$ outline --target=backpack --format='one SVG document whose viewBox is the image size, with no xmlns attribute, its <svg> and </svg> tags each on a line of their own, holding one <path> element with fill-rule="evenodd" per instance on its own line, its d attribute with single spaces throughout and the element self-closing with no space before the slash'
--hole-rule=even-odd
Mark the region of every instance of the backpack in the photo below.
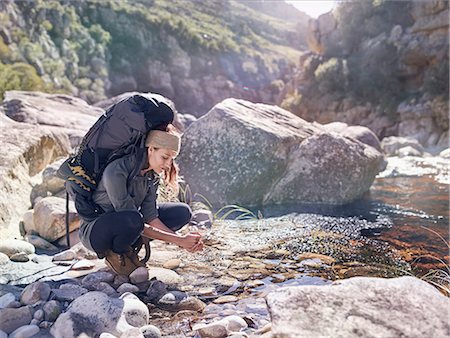
<svg viewBox="0 0 450 338">
<path fill-rule="evenodd" d="M 146 134 L 153 129 L 165 130 L 168 124 L 173 122 L 174 112 L 167 104 L 157 99 L 150 94 L 136 94 L 120 101 L 109 107 L 90 129 L 84 137 L 76 154 L 68 158 L 60 167 L 57 172 L 58 176 L 65 180 L 66 196 L 66 231 L 68 246 L 70 246 L 68 231 L 68 202 L 69 196 L 74 202 L 77 212 L 83 219 L 90 221 L 98 217 L 104 211 L 94 203 L 92 196 L 101 178 L 103 171 L 110 162 L 126 155 L 134 154 L 138 160 L 136 167 L 127 179 L 130 180 L 138 174 L 145 158 L 145 144 Z"/>
</svg>

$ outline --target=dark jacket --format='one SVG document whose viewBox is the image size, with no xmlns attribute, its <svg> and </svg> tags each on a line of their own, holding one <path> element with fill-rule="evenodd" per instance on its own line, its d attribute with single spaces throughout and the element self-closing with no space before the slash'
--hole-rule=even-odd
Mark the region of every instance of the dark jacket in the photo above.
<svg viewBox="0 0 450 338">
<path fill-rule="evenodd" d="M 107 213 L 129 210 L 134 210 L 140 212 L 146 224 L 158 217 L 158 212 L 156 204 L 157 192 L 159 185 L 159 176 L 152 170 L 146 173 L 142 176 L 139 174 L 135 177 L 129 180 L 129 176 L 137 164 L 136 156 L 132 155 L 128 155 L 118 159 L 108 164 L 104 171 L 99 184 L 93 195 L 94 202 L 98 205 Z M 92 228 L 98 218 L 91 221 L 81 219 L 80 229 L 79 233 L 81 242 L 88 248 L 92 250 L 89 239 Z M 145 160 L 146 166 L 149 161 Z"/>
</svg>

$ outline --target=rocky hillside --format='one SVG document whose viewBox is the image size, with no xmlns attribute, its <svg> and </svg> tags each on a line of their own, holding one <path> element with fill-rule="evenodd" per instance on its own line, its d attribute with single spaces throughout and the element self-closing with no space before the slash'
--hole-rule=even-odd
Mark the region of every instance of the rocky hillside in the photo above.
<svg viewBox="0 0 450 338">
<path fill-rule="evenodd" d="M 282 11 L 299 12 L 287 19 L 278 18 L 281 12 L 269 13 L 267 6 L 231 0 L 219 1 L 178 0 L 174 1 L 155 0 L 99 1 L 49 1 L 37 0 L 33 1 L 4 1 L 0 2 L 0 96 L 7 90 L 19 89 L 63 92 L 80 97 L 92 103 L 126 91 L 157 92 L 173 99 L 180 110 L 200 116 L 222 99 L 228 97 L 244 98 L 273 104 L 283 85 L 278 81 L 290 73 L 306 41 L 304 32 L 308 17 L 285 3 Z"/>
<path fill-rule="evenodd" d="M 342 3 L 332 12 L 310 21 L 308 39 L 311 52 L 305 53 L 300 60 L 300 70 L 295 77 L 284 89 L 278 101 L 281 105 L 307 120 L 316 120 L 322 123 L 337 121 L 368 126 L 380 137 L 394 135 L 416 137 L 424 146 L 441 148 L 448 147 L 448 130 L 449 68 L 448 63 L 449 1 L 361 1 Z"/>
</svg>

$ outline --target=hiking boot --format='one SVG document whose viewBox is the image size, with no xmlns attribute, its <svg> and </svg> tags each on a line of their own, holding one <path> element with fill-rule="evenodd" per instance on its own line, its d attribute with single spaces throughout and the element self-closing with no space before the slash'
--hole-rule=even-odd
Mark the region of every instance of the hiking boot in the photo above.
<svg viewBox="0 0 450 338">
<path fill-rule="evenodd" d="M 115 253 L 111 250 L 107 250 L 105 254 L 105 264 L 114 272 L 119 275 L 124 275 L 128 276 L 137 268 L 141 266 L 146 266 L 138 263 L 137 255 L 136 254 L 136 260 L 131 252 L 120 254 Z"/>
</svg>

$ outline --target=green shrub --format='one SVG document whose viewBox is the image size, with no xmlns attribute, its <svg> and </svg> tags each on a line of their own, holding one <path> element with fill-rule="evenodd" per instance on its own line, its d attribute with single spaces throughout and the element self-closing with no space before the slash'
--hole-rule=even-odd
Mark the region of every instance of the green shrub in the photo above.
<svg viewBox="0 0 450 338">
<path fill-rule="evenodd" d="M 4 41 L 2 37 L 0 37 L 0 62 L 6 62 L 10 61 L 11 57 L 11 51 L 8 46 L 4 43 Z"/>
<path fill-rule="evenodd" d="M 0 78 L 0 99 L 3 100 L 4 92 L 11 90 L 38 91 L 46 90 L 46 86 L 44 82 L 37 74 L 35 69 L 31 66 L 27 64 L 23 63 L 17 63 L 10 65 L 6 65 L 0 62 L 0 72 L 2 75 Z"/>
<path fill-rule="evenodd" d="M 319 65 L 316 69 L 314 73 L 315 79 L 318 85 L 319 91 L 324 94 L 332 92 L 333 93 L 341 93 L 345 92 L 346 88 L 347 78 L 347 65 L 346 61 L 341 59 L 336 58 L 332 58 L 327 61 Z"/>
<path fill-rule="evenodd" d="M 302 96 L 296 89 L 293 93 L 289 94 L 287 94 L 283 100 L 280 105 L 282 108 L 292 112 L 298 111 L 302 100 Z"/>
</svg>

